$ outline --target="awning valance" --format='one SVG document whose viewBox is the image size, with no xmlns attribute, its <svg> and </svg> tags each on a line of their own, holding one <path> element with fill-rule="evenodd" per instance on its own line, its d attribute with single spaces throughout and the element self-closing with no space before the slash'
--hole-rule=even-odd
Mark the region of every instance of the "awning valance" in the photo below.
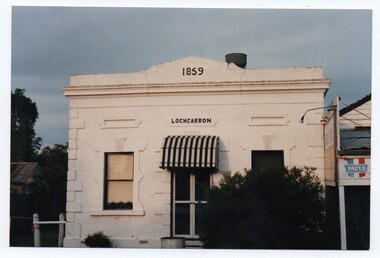
<svg viewBox="0 0 380 258">
<path fill-rule="evenodd" d="M 164 144 L 162 150 L 162 158 L 161 162 L 160 167 L 164 169 L 179 168 L 207 168 L 218 169 L 218 156 L 219 136 L 167 136 L 164 141 Z"/>
</svg>

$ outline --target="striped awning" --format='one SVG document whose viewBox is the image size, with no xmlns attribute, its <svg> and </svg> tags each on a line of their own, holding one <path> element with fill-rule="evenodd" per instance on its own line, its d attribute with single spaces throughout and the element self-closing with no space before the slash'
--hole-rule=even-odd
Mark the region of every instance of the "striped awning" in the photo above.
<svg viewBox="0 0 380 258">
<path fill-rule="evenodd" d="M 218 154 L 219 136 L 167 136 L 164 141 L 164 144 L 162 150 L 162 158 L 160 167 L 164 169 L 179 168 L 209 168 L 218 169 Z"/>
</svg>

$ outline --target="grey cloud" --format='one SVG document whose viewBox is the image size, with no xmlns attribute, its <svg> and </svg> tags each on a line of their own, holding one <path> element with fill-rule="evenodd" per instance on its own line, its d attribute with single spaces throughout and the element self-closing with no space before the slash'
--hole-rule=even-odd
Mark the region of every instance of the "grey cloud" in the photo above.
<svg viewBox="0 0 380 258">
<path fill-rule="evenodd" d="M 333 80 L 326 102 L 339 95 L 347 102 L 352 102 L 368 94 L 370 90 L 371 76 L 371 11 L 363 10 L 270 10 L 236 9 L 170 9 L 148 8 L 91 8 L 13 7 L 12 52 L 12 88 L 23 87 L 37 100 L 41 118 L 38 125 L 40 135 L 49 144 L 66 142 L 67 121 L 55 125 L 55 137 L 46 136 L 52 124 L 47 121 L 55 118 L 64 119 L 68 114 L 67 100 L 63 95 L 62 86 L 68 85 L 70 73 L 99 73 L 132 72 L 146 69 L 153 65 L 192 55 L 196 55 L 222 61 L 226 53 L 240 51 L 248 54 L 248 66 L 252 68 L 272 67 L 321 66 L 325 69 L 325 76 Z"/>
</svg>

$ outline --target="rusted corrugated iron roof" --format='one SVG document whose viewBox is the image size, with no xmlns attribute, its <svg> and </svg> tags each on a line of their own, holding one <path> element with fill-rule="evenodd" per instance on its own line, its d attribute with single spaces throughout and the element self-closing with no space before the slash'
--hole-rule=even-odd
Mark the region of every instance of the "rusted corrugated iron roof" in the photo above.
<svg viewBox="0 0 380 258">
<path fill-rule="evenodd" d="M 37 162 L 12 162 L 11 165 L 11 182 L 14 183 L 29 183 L 32 179 L 33 181 L 33 177 L 36 173 L 40 173 L 41 170 Z"/>
<path fill-rule="evenodd" d="M 343 108 L 339 111 L 339 115 L 342 116 L 358 107 L 371 100 L 371 94 L 368 94 L 368 95 L 344 108 Z"/>
</svg>

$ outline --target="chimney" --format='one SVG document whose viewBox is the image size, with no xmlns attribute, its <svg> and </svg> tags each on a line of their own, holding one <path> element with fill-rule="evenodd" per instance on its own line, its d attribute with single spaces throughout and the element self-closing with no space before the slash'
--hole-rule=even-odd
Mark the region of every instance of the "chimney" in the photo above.
<svg viewBox="0 0 380 258">
<path fill-rule="evenodd" d="M 246 68 L 247 62 L 247 55 L 243 53 L 230 53 L 226 55 L 225 54 L 225 59 L 228 64 L 230 63 L 234 63 L 237 66 L 241 68 Z"/>
</svg>

